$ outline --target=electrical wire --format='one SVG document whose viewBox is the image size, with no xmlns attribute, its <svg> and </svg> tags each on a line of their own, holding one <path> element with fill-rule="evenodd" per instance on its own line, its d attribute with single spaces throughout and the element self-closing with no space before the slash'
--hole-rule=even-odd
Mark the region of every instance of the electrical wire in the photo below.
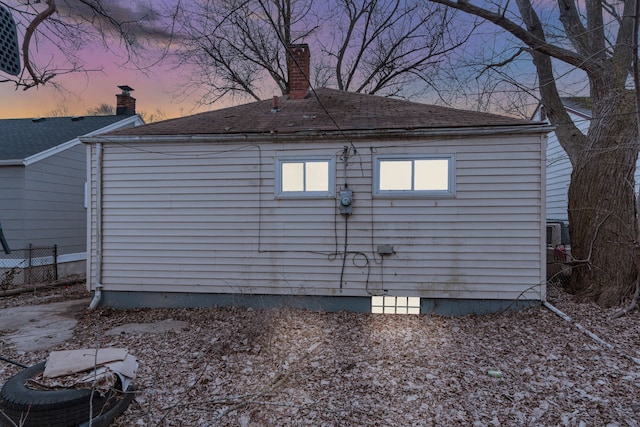
<svg viewBox="0 0 640 427">
<path fill-rule="evenodd" d="M 340 277 L 340 288 L 342 291 L 344 280 L 344 275 L 346 263 L 347 254 L 348 246 L 348 216 L 345 216 L 344 225 L 345 223 L 344 245 L 344 249 L 343 253 L 341 270 Z"/>
</svg>

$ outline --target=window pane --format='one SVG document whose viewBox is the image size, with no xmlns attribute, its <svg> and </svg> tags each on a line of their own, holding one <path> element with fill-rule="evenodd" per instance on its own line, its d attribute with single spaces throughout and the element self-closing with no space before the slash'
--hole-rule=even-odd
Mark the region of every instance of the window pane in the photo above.
<svg viewBox="0 0 640 427">
<path fill-rule="evenodd" d="M 310 162 L 306 163 L 306 191 L 328 191 L 329 175 L 329 163 L 325 161 L 321 162 Z"/>
<path fill-rule="evenodd" d="M 449 159 L 432 159 L 428 160 L 415 160 L 414 183 L 414 190 L 431 190 L 429 191 L 441 190 L 445 191 L 449 189 Z"/>
<path fill-rule="evenodd" d="M 287 162 L 282 164 L 282 192 L 304 191 L 304 163 L 299 163 Z"/>
<path fill-rule="evenodd" d="M 380 161 L 379 190 L 412 190 L 411 181 L 411 169 L 412 161 Z"/>
</svg>

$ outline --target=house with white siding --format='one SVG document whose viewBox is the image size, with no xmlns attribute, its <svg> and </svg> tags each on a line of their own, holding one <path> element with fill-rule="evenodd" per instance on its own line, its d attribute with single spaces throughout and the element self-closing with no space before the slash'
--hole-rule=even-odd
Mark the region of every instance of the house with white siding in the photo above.
<svg viewBox="0 0 640 427">
<path fill-rule="evenodd" d="M 0 279 L 7 268 L 23 268 L 29 263 L 25 259 L 28 247 L 57 246 L 58 264 L 70 274 L 84 274 L 86 270 L 87 215 L 85 197 L 87 162 L 86 149 L 77 137 L 84 135 L 94 135 L 140 125 L 144 123 L 135 112 L 135 99 L 126 94 L 118 94 L 117 114 L 106 116 L 53 117 L 30 119 L 0 119 L 0 222 L 10 255 L 1 250 L 0 265 Z"/>
<path fill-rule="evenodd" d="M 567 154 L 560 145 L 555 132 L 551 132 L 548 137 L 546 155 L 547 160 L 546 177 L 546 218 L 551 219 L 556 219 L 568 221 L 568 191 L 572 170 L 572 166 Z M 592 117 L 591 102 L 590 97 L 563 97 L 562 101 L 572 121 L 584 135 L 588 132 Z M 534 114 L 534 120 L 542 121 L 546 120 L 543 109 L 540 105 Z M 639 191 L 640 171 L 637 165 L 635 175 L 635 181 L 636 195 Z"/>
<path fill-rule="evenodd" d="M 80 139 L 87 145 L 90 184 L 87 285 L 95 294 L 92 306 L 104 305 L 118 308 L 235 305 L 259 307 L 288 306 L 324 310 L 458 314 L 487 312 L 538 304 L 545 299 L 545 157 L 547 125 L 531 121 L 328 89 L 310 90 L 306 83 L 310 62 L 308 45 L 293 45 L 290 65 L 291 95 Z"/>
<path fill-rule="evenodd" d="M 551 132 L 548 137 L 546 153 L 547 160 L 546 181 L 546 218 L 568 221 L 568 189 L 571 177 L 572 167 L 567 154 L 560 145 L 555 132 Z M 563 97 L 563 103 L 572 121 L 580 131 L 586 134 L 589 128 L 591 116 L 590 99 L 582 97 Z M 546 119 L 543 107 L 539 106 L 534 115 L 534 119 L 542 121 Z"/>
</svg>

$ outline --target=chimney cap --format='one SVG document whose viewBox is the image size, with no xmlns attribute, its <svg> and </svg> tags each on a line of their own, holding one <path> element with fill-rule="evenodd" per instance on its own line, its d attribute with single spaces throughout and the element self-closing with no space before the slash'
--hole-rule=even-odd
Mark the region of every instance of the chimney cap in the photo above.
<svg viewBox="0 0 640 427">
<path fill-rule="evenodd" d="M 134 89 L 127 85 L 119 85 L 118 88 L 120 88 L 122 90 L 123 94 L 127 94 L 127 95 L 132 91 L 134 91 Z"/>
</svg>

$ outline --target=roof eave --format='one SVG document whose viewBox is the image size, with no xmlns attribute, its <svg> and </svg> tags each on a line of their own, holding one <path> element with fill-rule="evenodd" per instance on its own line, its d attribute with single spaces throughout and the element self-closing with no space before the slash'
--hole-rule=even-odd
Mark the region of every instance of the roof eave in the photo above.
<svg viewBox="0 0 640 427">
<path fill-rule="evenodd" d="M 545 123 L 535 123 L 531 124 L 495 126 L 416 129 L 354 130 L 328 131 L 318 131 L 312 130 L 287 133 L 272 132 L 256 133 L 200 134 L 150 135 L 131 135 L 85 136 L 80 138 L 82 142 L 90 144 L 111 142 L 115 143 L 136 142 L 182 142 L 186 141 L 203 142 L 223 141 L 228 142 L 273 141 L 281 141 L 307 139 L 368 139 L 446 136 L 469 136 L 523 134 L 545 134 L 553 131 L 555 127 Z"/>
<path fill-rule="evenodd" d="M 0 160 L 0 166 L 25 166 L 24 161 L 23 159 L 8 159 L 4 160 Z"/>
<path fill-rule="evenodd" d="M 0 160 L 0 166 L 27 166 L 74 147 L 80 143 L 79 137 L 75 137 L 75 138 L 62 142 L 47 149 L 28 155 L 21 159 L 10 159 Z M 87 134 L 85 135 L 90 136 L 100 133 L 104 133 L 119 129 L 128 126 L 137 126 L 145 123 L 139 115 L 135 115 L 133 116 L 129 116 L 101 128 L 95 129 Z"/>
</svg>

